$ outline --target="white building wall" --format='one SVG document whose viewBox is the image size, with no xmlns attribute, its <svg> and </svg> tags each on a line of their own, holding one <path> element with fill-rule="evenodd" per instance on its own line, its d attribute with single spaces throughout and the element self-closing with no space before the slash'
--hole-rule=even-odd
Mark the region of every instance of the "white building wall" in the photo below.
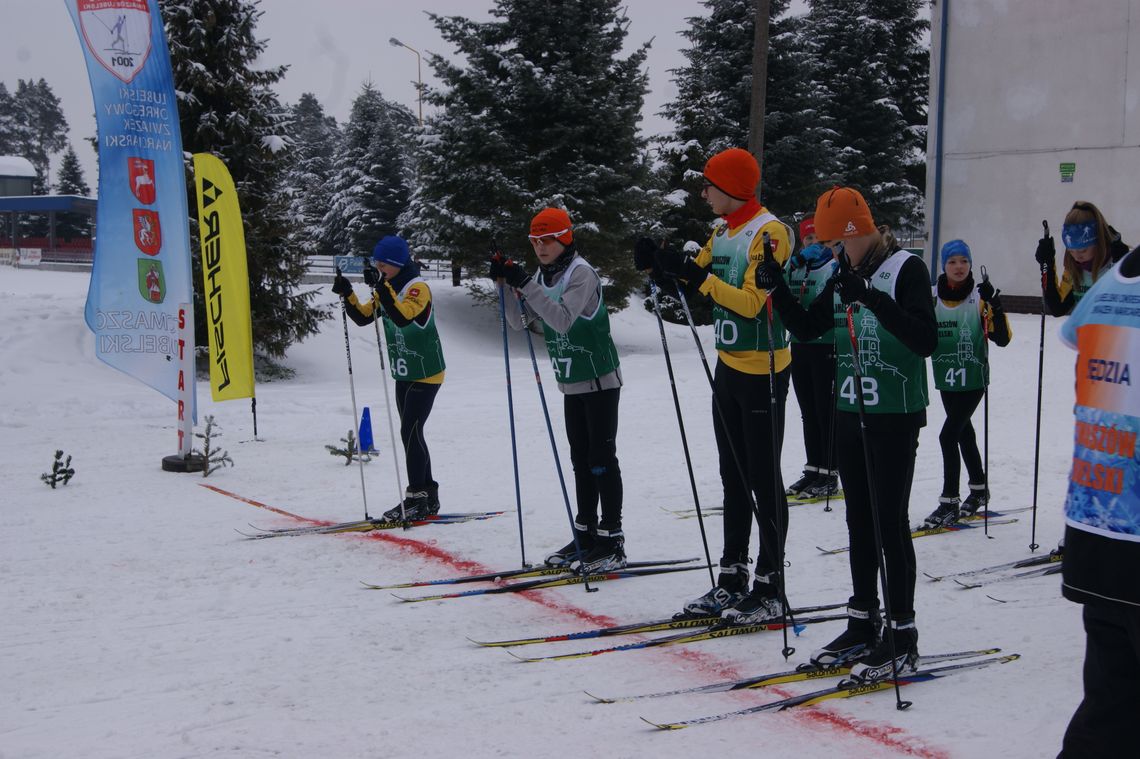
<svg viewBox="0 0 1140 759">
<path fill-rule="evenodd" d="M 1040 271 L 1032 255 L 1047 219 L 1061 257 L 1063 250 L 1060 235 L 1062 220 L 1074 201 L 1083 200 L 1095 203 L 1131 247 L 1140 244 L 1140 0 L 934 0 L 932 7 L 930 120 L 927 173 L 927 260 L 937 262 L 937 249 L 948 240 L 960 237 L 970 245 L 976 266 L 985 264 L 992 280 L 1009 295 L 1040 295 Z M 944 87 L 941 179 L 937 164 L 939 89 Z M 1072 183 L 1063 182 L 1059 167 L 1064 161 L 1077 164 Z M 942 79 L 939 64 L 942 43 L 946 43 L 946 77 Z M 943 10 L 949 18 L 943 35 Z"/>
</svg>

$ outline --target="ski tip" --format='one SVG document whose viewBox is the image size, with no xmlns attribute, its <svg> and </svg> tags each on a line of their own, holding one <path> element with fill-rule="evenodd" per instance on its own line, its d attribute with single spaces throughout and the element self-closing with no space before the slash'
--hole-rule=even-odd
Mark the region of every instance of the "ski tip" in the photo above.
<svg viewBox="0 0 1140 759">
<path fill-rule="evenodd" d="M 638 717 L 644 722 L 659 730 L 677 730 L 682 729 L 684 725 L 665 723 L 657 723 L 643 717 Z"/>
<path fill-rule="evenodd" d="M 516 661 L 529 663 L 539 661 L 541 660 L 536 658 L 530 657 L 526 657 L 515 653 L 509 649 L 504 649 L 506 653 L 513 657 Z"/>
<path fill-rule="evenodd" d="M 957 579 L 953 581 L 963 589 L 974 589 L 981 586 L 976 584 L 965 583 Z"/>
<path fill-rule="evenodd" d="M 944 578 L 941 576 L 935 576 L 925 572 L 922 573 L 933 582 L 939 582 Z"/>
<path fill-rule="evenodd" d="M 799 636 L 806 628 L 806 626 L 801 624 L 797 624 L 793 625 L 793 631 L 796 636 Z"/>
<path fill-rule="evenodd" d="M 604 704 L 610 704 L 615 703 L 615 699 L 610 699 L 597 696 L 589 692 L 584 690 L 583 693 L 593 700 L 594 702 Z"/>
<path fill-rule="evenodd" d="M 1006 600 L 1004 600 L 988 594 L 987 595 L 986 597 L 996 602 L 1004 604 L 1009 602 Z"/>
</svg>

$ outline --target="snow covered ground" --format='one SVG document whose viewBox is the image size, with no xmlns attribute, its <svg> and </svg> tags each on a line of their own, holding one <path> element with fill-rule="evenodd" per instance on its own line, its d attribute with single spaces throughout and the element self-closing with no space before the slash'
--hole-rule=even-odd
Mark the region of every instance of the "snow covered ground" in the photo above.
<svg viewBox="0 0 1140 759">
<path fill-rule="evenodd" d="M 1061 599 L 1057 576 L 969 591 L 921 579 L 916 596 L 921 650 L 926 653 L 991 646 L 1022 654 L 1021 661 L 903 690 L 915 706 L 900 713 L 886 692 L 780 714 L 760 714 L 677 732 L 657 732 L 637 718 L 680 719 L 737 709 L 819 686 L 798 683 L 751 692 L 685 696 L 615 706 L 594 704 L 581 691 L 618 695 L 689 686 L 786 668 L 777 632 L 562 662 L 518 663 L 503 650 L 477 648 L 466 640 L 573 630 L 664 616 L 707 588 L 708 574 L 700 571 L 605 583 L 588 596 L 581 587 L 408 605 L 358 584 L 440 577 L 520 563 L 518 524 L 514 513 L 486 521 L 363 536 L 313 536 L 245 542 L 234 529 L 293 526 L 298 522 L 199 487 L 204 482 L 311 519 L 348 520 L 363 516 L 359 472 L 324 451 L 353 425 L 340 316 L 288 356 L 296 378 L 258 387 L 259 442 L 253 442 L 248 402 L 211 403 L 206 383 L 199 383 L 200 415 L 214 413 L 236 466 L 208 478 L 163 473 L 159 459 L 175 450 L 174 404 L 97 361 L 82 315 L 88 275 L 1 267 L 0 272 L 0 525 L 0 757 L 104 757 L 689 756 L 693 755 L 1003 757 L 1052 757 L 1079 697 L 1083 639 L 1078 607 Z M 465 292 L 440 282 L 433 286 L 449 372 L 427 430 L 445 511 L 515 507 L 498 312 L 472 305 Z M 655 319 L 636 305 L 612 319 L 625 376 L 619 446 L 626 490 L 626 542 L 631 559 L 701 555 L 698 522 L 662 512 L 692 505 Z M 990 449 L 994 509 L 1031 504 L 1039 318 L 1015 315 L 1013 344 L 993 352 Z M 566 539 L 567 521 L 524 342 L 511 335 L 527 560 L 534 561 Z M 1056 339 L 1058 320 L 1048 321 L 1038 540 L 1046 552 L 1062 534 L 1061 507 L 1071 449 L 1072 353 Z M 844 601 L 850 591 L 846 560 L 815 549 L 846 544 L 843 509 L 793 508 L 788 543 L 788 593 L 795 605 Z M 687 327 L 668 330 L 703 506 L 720 504 L 707 384 Z M 920 570 L 940 574 L 1029 556 L 1030 518 L 1026 512 L 1012 525 L 916 540 Z M 378 446 L 389 449 L 374 332 L 350 326 L 358 403 L 371 407 Z M 942 477 L 936 436 L 943 416 L 936 398 L 921 443 L 910 516 L 917 523 L 936 503 Z M 368 508 L 374 516 L 398 497 L 389 457 L 366 465 Z M 53 492 L 39 481 L 57 447 L 74 456 L 75 480 Z M 790 482 L 798 474 L 804 450 L 793 397 L 782 469 Z M 808 627 L 794 643 L 797 663 L 840 630 L 837 622 Z M 563 462 L 568 465 L 559 396 L 543 360 L 543 376 Z M 584 641 L 531 647 L 536 654 L 598 647 Z M 720 551 L 720 520 L 708 520 L 713 557 Z M 711 329 L 701 331 L 711 357 Z"/>
</svg>

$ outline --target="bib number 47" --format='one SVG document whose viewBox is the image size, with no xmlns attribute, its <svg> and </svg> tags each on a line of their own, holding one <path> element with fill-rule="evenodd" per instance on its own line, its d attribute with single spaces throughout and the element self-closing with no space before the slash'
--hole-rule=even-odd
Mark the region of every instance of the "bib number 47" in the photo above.
<svg viewBox="0 0 1140 759">
<path fill-rule="evenodd" d="M 551 357 L 551 361 L 554 373 L 557 379 L 562 380 L 569 378 L 571 370 L 572 358 L 565 358 Z"/>
<path fill-rule="evenodd" d="M 866 406 L 874 406 L 879 404 L 878 384 L 876 379 L 872 377 L 861 377 L 861 384 L 863 401 Z M 850 405 L 858 405 L 859 401 L 856 391 L 854 377 L 849 375 L 844 380 L 840 388 L 840 394 Z"/>
</svg>

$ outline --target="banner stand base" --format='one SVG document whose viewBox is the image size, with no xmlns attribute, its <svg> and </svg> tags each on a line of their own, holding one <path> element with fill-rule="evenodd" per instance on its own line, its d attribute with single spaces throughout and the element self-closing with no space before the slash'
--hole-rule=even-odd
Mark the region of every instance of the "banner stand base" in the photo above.
<svg viewBox="0 0 1140 759">
<path fill-rule="evenodd" d="M 199 454 L 191 454 L 184 456 L 181 454 L 175 454 L 164 457 L 162 461 L 162 470 L 169 472 L 177 472 L 181 473 L 200 472 L 206 468 L 206 462 L 203 456 Z"/>
</svg>

